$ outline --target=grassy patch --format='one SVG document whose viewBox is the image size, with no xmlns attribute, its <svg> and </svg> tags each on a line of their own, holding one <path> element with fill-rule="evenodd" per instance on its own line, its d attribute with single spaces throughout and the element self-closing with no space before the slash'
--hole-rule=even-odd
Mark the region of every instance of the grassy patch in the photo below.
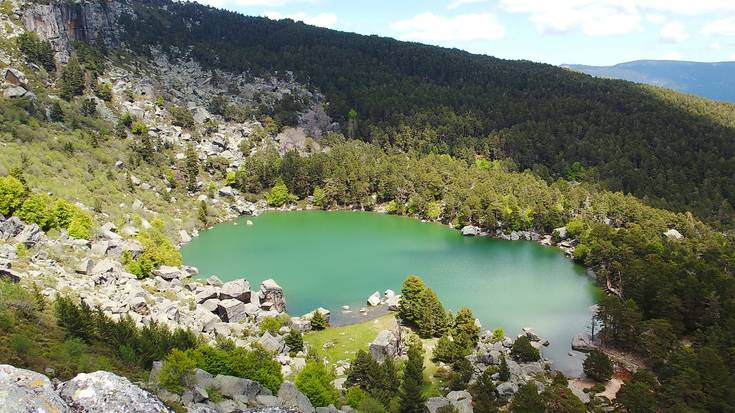
<svg viewBox="0 0 735 413">
<path fill-rule="evenodd" d="M 367 350 L 370 342 L 372 342 L 380 331 L 394 329 L 396 324 L 394 315 L 389 314 L 376 319 L 357 324 L 331 328 L 321 331 L 307 333 L 304 338 L 305 343 L 311 351 L 314 351 L 323 356 L 332 364 L 338 361 L 343 360 L 351 361 L 355 356 L 358 350 L 362 349 Z"/>
</svg>

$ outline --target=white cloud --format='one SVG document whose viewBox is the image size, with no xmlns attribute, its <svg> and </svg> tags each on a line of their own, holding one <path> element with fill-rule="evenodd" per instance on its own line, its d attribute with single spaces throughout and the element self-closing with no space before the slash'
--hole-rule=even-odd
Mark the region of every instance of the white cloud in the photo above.
<svg viewBox="0 0 735 413">
<path fill-rule="evenodd" d="M 290 19 L 297 21 L 301 21 L 307 24 L 328 28 L 335 27 L 337 20 L 337 16 L 333 13 L 329 13 L 325 12 L 314 15 L 309 15 L 303 12 L 285 15 L 279 12 L 273 11 L 261 14 L 262 16 L 267 17 L 273 20 Z"/>
<path fill-rule="evenodd" d="M 681 53 L 677 52 L 673 51 L 675 52 L 670 52 L 665 54 L 660 57 L 661 60 L 682 60 L 685 58 L 684 57 Z"/>
<path fill-rule="evenodd" d="M 409 19 L 395 22 L 390 27 L 396 31 L 402 39 L 422 41 L 437 41 L 441 42 L 456 41 L 490 40 L 504 37 L 505 29 L 497 20 L 494 14 L 490 13 L 466 14 L 449 17 L 436 15 L 430 12 L 426 12 Z"/>
<path fill-rule="evenodd" d="M 666 21 L 666 17 L 665 16 L 660 14 L 655 13 L 653 14 L 649 14 L 646 16 L 646 20 L 651 23 L 658 24 L 664 23 Z"/>
<path fill-rule="evenodd" d="M 451 9 L 455 9 L 466 5 L 482 3 L 487 2 L 487 0 L 454 0 L 449 4 L 448 8 Z"/>
<path fill-rule="evenodd" d="M 701 31 L 702 34 L 707 35 L 734 36 L 735 36 L 735 17 L 732 17 L 713 21 L 706 25 L 704 27 Z"/>
<path fill-rule="evenodd" d="M 530 20 L 540 31 L 548 33 L 566 33 L 577 30 L 588 35 L 613 35 L 626 34 L 642 30 L 642 23 L 644 19 L 656 24 L 661 24 L 667 19 L 665 15 L 678 15 L 691 16 L 709 13 L 720 13 L 735 12 L 735 1 L 730 0 L 572 0 L 499 0 L 500 7 L 506 12 L 528 14 Z"/>
<path fill-rule="evenodd" d="M 710 44 L 709 47 L 712 50 L 721 50 L 722 46 L 719 42 L 714 42 Z"/>
<path fill-rule="evenodd" d="M 686 40 L 690 37 L 686 32 L 684 25 L 680 22 L 676 21 L 672 21 L 665 24 L 661 29 L 659 37 L 662 42 L 671 43 L 680 43 Z"/>
<path fill-rule="evenodd" d="M 735 54 L 734 54 L 730 56 L 730 60 L 735 61 Z"/>
</svg>

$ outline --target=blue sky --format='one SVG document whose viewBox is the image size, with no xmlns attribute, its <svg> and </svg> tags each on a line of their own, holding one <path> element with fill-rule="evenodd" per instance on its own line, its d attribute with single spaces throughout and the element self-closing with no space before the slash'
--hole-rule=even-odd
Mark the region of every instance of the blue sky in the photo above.
<svg viewBox="0 0 735 413">
<path fill-rule="evenodd" d="M 252 15 L 262 15 L 277 19 L 286 17 L 329 28 L 365 34 L 373 34 L 466 50 L 511 59 L 525 59 L 554 64 L 571 63 L 605 65 L 640 59 L 662 59 L 704 61 L 735 61 L 735 0 L 427 0 L 383 0 L 361 1 L 335 0 L 199 0 L 199 2 Z"/>
</svg>

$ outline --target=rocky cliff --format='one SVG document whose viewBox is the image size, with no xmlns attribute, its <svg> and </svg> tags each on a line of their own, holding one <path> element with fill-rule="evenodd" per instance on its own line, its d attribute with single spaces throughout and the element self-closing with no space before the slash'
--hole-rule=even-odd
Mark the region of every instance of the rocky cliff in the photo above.
<svg viewBox="0 0 735 413">
<path fill-rule="evenodd" d="M 132 11 L 125 2 L 111 1 L 86 1 L 70 2 L 54 1 L 49 4 L 41 4 L 33 2 L 22 2 L 19 12 L 26 29 L 34 32 L 42 38 L 51 42 L 56 52 L 56 56 L 59 62 L 64 63 L 69 59 L 72 41 L 82 41 L 93 44 L 99 44 L 109 47 L 117 46 L 119 39 L 119 27 L 116 20 L 123 14 Z"/>
</svg>

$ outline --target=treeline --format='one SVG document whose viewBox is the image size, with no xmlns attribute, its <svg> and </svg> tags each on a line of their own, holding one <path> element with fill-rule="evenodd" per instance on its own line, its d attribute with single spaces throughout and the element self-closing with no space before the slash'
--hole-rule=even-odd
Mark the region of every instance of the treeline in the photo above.
<svg viewBox="0 0 735 413">
<path fill-rule="evenodd" d="M 344 125 L 348 136 L 365 139 L 384 147 L 428 153 L 448 153 L 460 157 L 464 152 L 481 153 L 490 159 L 513 158 L 522 169 L 530 168 L 545 176 L 595 180 L 604 183 L 609 189 L 630 192 L 658 206 L 679 210 L 690 210 L 714 223 L 731 225 L 732 206 L 735 202 L 735 180 L 729 172 L 735 169 L 735 131 L 732 127 L 734 107 L 701 100 L 683 99 L 673 92 L 643 87 L 621 81 L 597 79 L 551 66 L 523 61 L 508 61 L 459 51 L 377 37 L 338 32 L 289 21 L 274 21 L 258 17 L 249 17 L 196 4 L 151 0 L 134 5 L 136 16 L 122 17 L 126 45 L 145 55 L 153 43 L 172 53 L 185 50 L 207 68 L 241 72 L 248 69 L 254 74 L 294 71 L 299 79 L 327 94 L 330 114 Z"/>
</svg>

